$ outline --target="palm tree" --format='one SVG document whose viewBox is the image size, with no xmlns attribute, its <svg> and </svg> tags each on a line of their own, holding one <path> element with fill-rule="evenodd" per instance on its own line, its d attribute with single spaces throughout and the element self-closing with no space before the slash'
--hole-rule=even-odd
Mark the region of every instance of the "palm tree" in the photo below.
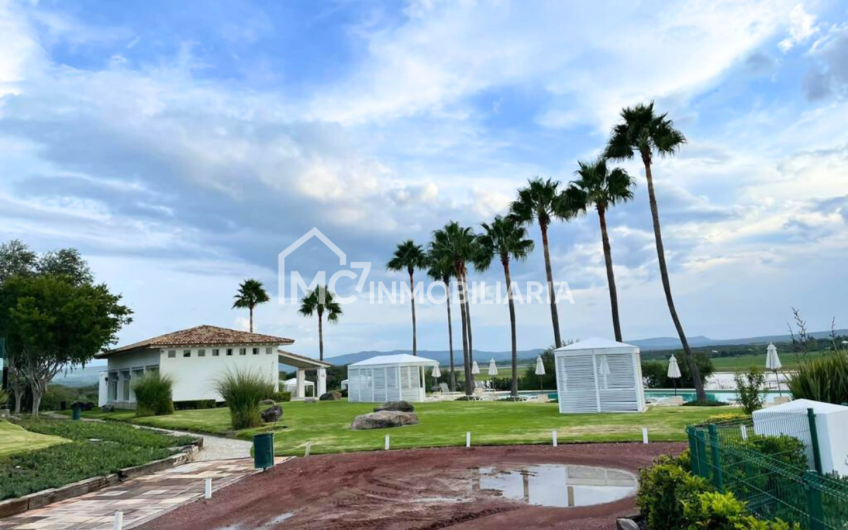
<svg viewBox="0 0 848 530">
<path fill-rule="evenodd" d="M 455 392 L 456 384 L 452 331 L 451 298 L 450 281 L 455 272 L 452 264 L 445 265 L 437 260 L 432 256 L 428 256 L 430 264 L 428 271 L 428 275 L 435 281 L 440 281 L 445 285 L 448 327 L 449 350 L 450 368 L 450 375 L 449 384 L 451 392 Z"/>
<path fill-rule="evenodd" d="M 609 208 L 619 203 L 628 201 L 633 198 L 633 188 L 636 182 L 624 169 L 618 168 L 608 170 L 606 158 L 600 157 L 597 161 L 590 163 L 579 161 L 579 168 L 576 172 L 579 178 L 570 184 L 566 191 L 566 197 L 572 207 L 585 212 L 587 208 L 594 206 L 598 214 L 599 218 L 609 290 L 614 331 L 616 340 L 622 342 L 622 336 L 619 316 L 618 301 L 606 220 L 606 213 Z"/>
<path fill-rule="evenodd" d="M 491 224 L 482 223 L 484 232 L 479 238 L 479 251 L 474 260 L 475 268 L 480 271 L 487 270 L 494 258 L 499 258 L 504 270 L 511 327 L 512 373 L 511 394 L 513 398 L 518 398 L 517 340 L 515 311 L 510 270 L 510 259 L 525 260 L 534 247 L 533 241 L 528 239 L 526 229 L 518 223 L 516 219 L 509 217 L 496 216 Z"/>
<path fill-rule="evenodd" d="M 572 218 L 576 213 L 567 208 L 567 204 L 562 200 L 558 190 L 559 183 L 550 179 L 544 180 L 538 177 L 529 181 L 527 186 L 518 190 L 518 199 L 511 204 L 510 215 L 523 224 L 537 223 L 541 231 L 545 263 L 546 275 L 556 349 L 562 346 L 554 285 L 550 258 L 548 236 L 548 228 L 552 220 L 556 218 L 566 220 Z"/>
<path fill-rule="evenodd" d="M 463 228 L 456 222 L 451 222 L 442 229 L 435 231 L 429 248 L 430 254 L 441 266 L 453 267 L 453 274 L 456 279 L 459 290 L 461 314 L 465 381 L 465 391 L 468 396 L 472 395 L 474 391 L 474 378 L 471 372 L 473 360 L 473 348 L 471 336 L 468 293 L 467 262 L 472 261 L 478 252 L 476 237 L 471 228 Z"/>
<path fill-rule="evenodd" d="M 690 368 L 699 401 L 707 400 L 700 374 L 675 308 L 671 290 L 668 272 L 664 253 L 659 216 L 652 175 L 652 160 L 655 152 L 662 157 L 670 156 L 676 153 L 686 141 L 685 136 L 673 126 L 673 122 L 664 114 L 657 115 L 654 111 L 654 102 L 647 105 L 641 104 L 623 109 L 621 113 L 622 122 L 614 127 L 604 156 L 620 160 L 631 159 L 638 153 L 644 165 L 661 277 L 669 310 Z"/>
<path fill-rule="evenodd" d="M 417 356 L 417 327 L 415 309 L 414 286 L 414 270 L 424 268 L 427 264 L 427 256 L 422 247 L 415 244 L 413 240 L 407 240 L 398 245 L 391 260 L 387 264 L 387 270 L 396 271 L 406 270 L 409 276 L 411 301 L 413 334 L 413 342 L 412 351 L 414 356 Z"/>
<path fill-rule="evenodd" d="M 337 323 L 343 312 L 338 302 L 334 300 L 334 294 L 324 286 L 319 287 L 307 293 L 305 297 L 302 299 L 299 311 L 301 315 L 309 317 L 317 313 L 318 319 L 319 341 L 319 352 L 320 360 L 323 361 L 324 355 L 323 320 L 323 314 L 327 312 L 327 320 L 331 323 Z"/>
<path fill-rule="evenodd" d="M 249 308 L 250 332 L 253 333 L 253 315 L 254 309 L 257 305 L 268 302 L 270 298 L 260 281 L 253 279 L 247 279 L 239 285 L 238 293 L 235 296 L 235 301 L 232 308 Z"/>
</svg>

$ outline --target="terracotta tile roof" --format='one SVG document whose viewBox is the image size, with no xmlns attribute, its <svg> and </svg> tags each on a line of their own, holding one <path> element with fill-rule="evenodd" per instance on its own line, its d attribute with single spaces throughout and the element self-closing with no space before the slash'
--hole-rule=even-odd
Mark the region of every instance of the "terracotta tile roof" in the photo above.
<svg viewBox="0 0 848 530">
<path fill-rule="evenodd" d="M 177 347 L 197 345 L 257 344 L 280 345 L 289 345 L 295 343 L 292 339 L 207 325 L 203 325 L 166 334 L 142 341 L 102 352 L 94 357 L 99 358 L 104 358 L 117 353 L 126 352 L 131 350 L 160 348 L 173 346 Z"/>
</svg>

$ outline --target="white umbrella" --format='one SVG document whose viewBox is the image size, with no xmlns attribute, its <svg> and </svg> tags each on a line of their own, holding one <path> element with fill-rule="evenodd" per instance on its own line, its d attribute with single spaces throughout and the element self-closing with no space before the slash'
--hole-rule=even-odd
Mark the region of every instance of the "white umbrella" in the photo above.
<svg viewBox="0 0 848 530">
<path fill-rule="evenodd" d="M 492 358 L 490 361 L 488 368 L 488 375 L 490 376 L 494 376 L 498 375 L 498 370 L 494 359 Z"/>
<path fill-rule="evenodd" d="M 669 364 L 667 373 L 667 377 L 672 379 L 674 386 L 675 396 L 677 395 L 676 380 L 682 377 L 676 356 L 672 355 L 669 360 Z"/>
<path fill-rule="evenodd" d="M 767 348 L 766 370 L 772 370 L 775 374 L 777 384 L 779 393 L 782 397 L 779 378 L 777 371 L 782 367 L 777 351 L 776 346 L 771 342 Z"/>
<path fill-rule="evenodd" d="M 480 373 L 480 371 L 478 365 L 476 361 L 474 361 L 472 367 L 471 373 L 475 375 L 481 374 Z"/>
<path fill-rule="evenodd" d="M 541 356 L 538 356 L 537 359 L 535 371 L 535 374 L 539 376 L 540 382 L 540 391 L 543 391 L 542 377 L 546 374 L 543 361 Z"/>
<path fill-rule="evenodd" d="M 437 379 L 441 376 L 439 365 L 434 365 L 431 372 L 431 376 Z"/>
</svg>

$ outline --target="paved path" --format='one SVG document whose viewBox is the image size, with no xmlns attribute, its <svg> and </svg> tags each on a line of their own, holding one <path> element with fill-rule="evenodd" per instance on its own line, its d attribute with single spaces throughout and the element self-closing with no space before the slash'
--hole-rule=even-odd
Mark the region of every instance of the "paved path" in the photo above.
<svg viewBox="0 0 848 530">
<path fill-rule="evenodd" d="M 248 441 L 194 433 L 173 431 L 167 431 L 173 434 L 183 435 L 199 436 L 203 438 L 203 449 L 195 456 L 195 461 L 208 461 L 234 459 L 244 459 L 251 458 L 251 454 L 252 442 Z"/>
</svg>

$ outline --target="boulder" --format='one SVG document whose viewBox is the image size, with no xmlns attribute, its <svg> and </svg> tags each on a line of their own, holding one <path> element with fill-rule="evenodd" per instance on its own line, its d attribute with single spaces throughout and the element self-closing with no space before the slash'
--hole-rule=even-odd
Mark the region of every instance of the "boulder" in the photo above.
<svg viewBox="0 0 848 530">
<path fill-rule="evenodd" d="M 616 521 L 616 530 L 641 530 L 640 526 L 633 520 L 628 518 L 617 518 Z"/>
<path fill-rule="evenodd" d="M 283 410 L 281 406 L 275 403 L 274 405 L 261 412 L 262 421 L 267 423 L 274 422 L 280 420 L 283 414 Z"/>
<path fill-rule="evenodd" d="M 390 428 L 418 424 L 418 418 L 416 414 L 408 412 L 394 411 L 382 411 L 365 414 L 356 417 L 351 426 L 351 430 L 364 430 Z"/>
<path fill-rule="evenodd" d="M 306 397 L 308 398 L 304 398 L 304 403 L 315 403 L 319 400 L 313 397 Z"/>
<path fill-rule="evenodd" d="M 374 408 L 374 412 L 387 411 L 414 412 L 414 406 L 408 402 L 402 400 L 400 401 L 392 401 L 384 403 Z"/>
<path fill-rule="evenodd" d="M 341 393 L 336 391 L 331 391 L 333 392 L 328 392 L 320 396 L 319 400 L 323 401 L 332 400 L 340 400 L 342 397 Z"/>
<path fill-rule="evenodd" d="M 109 413 L 115 411 L 115 407 L 112 405 L 104 405 L 104 406 L 100 408 L 101 412 L 105 412 Z M 81 410 L 86 410 L 85 408 L 81 408 Z"/>
</svg>

